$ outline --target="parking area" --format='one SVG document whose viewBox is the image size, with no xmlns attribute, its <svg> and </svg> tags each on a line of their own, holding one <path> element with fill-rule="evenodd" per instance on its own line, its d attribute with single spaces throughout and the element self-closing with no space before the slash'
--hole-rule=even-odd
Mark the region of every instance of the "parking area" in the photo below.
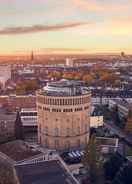
<svg viewBox="0 0 132 184">
<path fill-rule="evenodd" d="M 72 164 L 76 164 L 81 163 L 82 158 L 84 154 L 84 151 L 82 150 L 77 150 L 73 151 L 65 152 L 60 155 L 65 162 L 70 165 Z"/>
</svg>

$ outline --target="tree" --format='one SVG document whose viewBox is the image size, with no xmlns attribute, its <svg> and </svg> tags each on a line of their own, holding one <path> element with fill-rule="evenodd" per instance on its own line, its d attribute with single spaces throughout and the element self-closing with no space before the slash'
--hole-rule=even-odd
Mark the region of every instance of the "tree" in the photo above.
<svg viewBox="0 0 132 184">
<path fill-rule="evenodd" d="M 113 180 L 113 179 L 116 175 L 119 170 L 119 169 L 124 161 L 124 159 L 117 154 L 113 154 L 110 158 L 109 160 L 108 160 L 104 163 L 105 177 L 107 180 Z"/>
<path fill-rule="evenodd" d="M 64 72 L 62 77 L 66 79 L 72 80 L 73 78 L 74 80 L 74 72 Z"/>
<path fill-rule="evenodd" d="M 38 89 L 38 85 L 37 80 L 28 80 L 24 82 L 25 86 L 25 88 L 26 92 L 30 91 L 34 91 Z"/>
<path fill-rule="evenodd" d="M 62 76 L 62 72 L 58 71 L 53 71 L 49 73 L 48 77 L 51 78 L 55 78 L 60 79 Z"/>
<path fill-rule="evenodd" d="M 77 80 L 81 80 L 83 74 L 81 73 L 83 72 L 75 72 L 74 75 L 74 79 Z"/>
<path fill-rule="evenodd" d="M 113 184 L 131 184 L 132 182 L 132 163 L 124 163 L 117 173 L 112 183 Z"/>
<path fill-rule="evenodd" d="M 100 73 L 100 80 L 105 81 L 103 82 L 108 82 L 110 79 L 110 75 L 108 71 L 103 71 L 101 72 Z"/>
<path fill-rule="evenodd" d="M 16 84 L 16 93 L 17 95 L 21 95 L 25 93 L 26 91 L 26 87 L 24 83 L 20 81 Z"/>
<path fill-rule="evenodd" d="M 121 121 L 119 115 L 119 113 L 118 106 L 116 105 L 113 111 L 113 119 L 116 125 L 119 126 L 121 125 Z"/>
<path fill-rule="evenodd" d="M 130 106 L 127 119 L 125 129 L 126 132 L 131 133 L 132 133 L 132 108 Z"/>
<path fill-rule="evenodd" d="M 14 172 L 15 168 L 13 167 L 11 163 L 9 163 L 6 159 L 0 158 L 0 184 L 17 184 L 17 183 Z"/>
<path fill-rule="evenodd" d="M 82 79 L 83 79 L 83 81 L 90 83 L 91 83 L 93 79 L 92 75 L 88 74 L 85 74 Z"/>
<path fill-rule="evenodd" d="M 23 131 L 23 127 L 20 115 L 20 113 L 18 110 L 15 123 L 15 138 L 18 139 L 23 139 L 24 138 Z"/>
<path fill-rule="evenodd" d="M 89 175 L 92 182 L 95 183 L 99 173 L 100 168 L 101 169 L 100 165 L 101 167 L 100 160 L 100 156 L 99 151 L 97 154 L 96 139 L 96 138 L 94 134 L 92 134 L 88 144 L 86 145 L 85 154 L 84 152 L 83 162 L 84 166 L 87 171 L 87 172 Z"/>
<path fill-rule="evenodd" d="M 38 85 L 37 80 L 23 80 L 25 81 L 21 81 L 17 82 L 16 87 L 16 94 L 21 95 L 26 93 L 27 92 L 34 91 L 38 89 Z"/>
</svg>

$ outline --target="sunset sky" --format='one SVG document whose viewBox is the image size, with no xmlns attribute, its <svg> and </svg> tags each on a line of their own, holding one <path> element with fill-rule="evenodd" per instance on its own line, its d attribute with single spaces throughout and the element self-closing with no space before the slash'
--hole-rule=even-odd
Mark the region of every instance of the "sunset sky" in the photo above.
<svg viewBox="0 0 132 184">
<path fill-rule="evenodd" d="M 72 49 L 72 51 L 87 51 L 88 53 L 109 52 L 119 52 L 124 51 L 128 53 L 132 53 L 132 0 L 0 0 L 0 54 L 20 52 L 25 52 L 33 50 L 36 51 L 44 51 L 45 48 L 52 48 L 57 50 L 62 49 L 63 51 Z"/>
</svg>

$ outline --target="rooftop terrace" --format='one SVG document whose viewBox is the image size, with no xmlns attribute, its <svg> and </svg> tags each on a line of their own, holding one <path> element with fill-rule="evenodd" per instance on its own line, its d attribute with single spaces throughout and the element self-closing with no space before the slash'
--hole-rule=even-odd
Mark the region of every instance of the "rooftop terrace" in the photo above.
<svg viewBox="0 0 132 184">
<path fill-rule="evenodd" d="M 89 89 L 85 86 L 84 82 L 80 81 L 66 80 L 59 80 L 61 81 L 47 83 L 47 84 L 41 91 L 42 94 L 49 96 L 74 96 L 83 95 L 89 93 Z"/>
</svg>

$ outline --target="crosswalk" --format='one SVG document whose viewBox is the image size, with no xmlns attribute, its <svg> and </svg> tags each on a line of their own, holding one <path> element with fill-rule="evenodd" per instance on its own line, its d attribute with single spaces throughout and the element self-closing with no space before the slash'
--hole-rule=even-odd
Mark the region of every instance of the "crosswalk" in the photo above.
<svg viewBox="0 0 132 184">
<path fill-rule="evenodd" d="M 84 155 L 84 151 L 75 150 L 77 151 L 72 151 L 68 153 L 68 155 L 69 157 L 74 159 L 75 158 L 82 157 Z"/>
</svg>

